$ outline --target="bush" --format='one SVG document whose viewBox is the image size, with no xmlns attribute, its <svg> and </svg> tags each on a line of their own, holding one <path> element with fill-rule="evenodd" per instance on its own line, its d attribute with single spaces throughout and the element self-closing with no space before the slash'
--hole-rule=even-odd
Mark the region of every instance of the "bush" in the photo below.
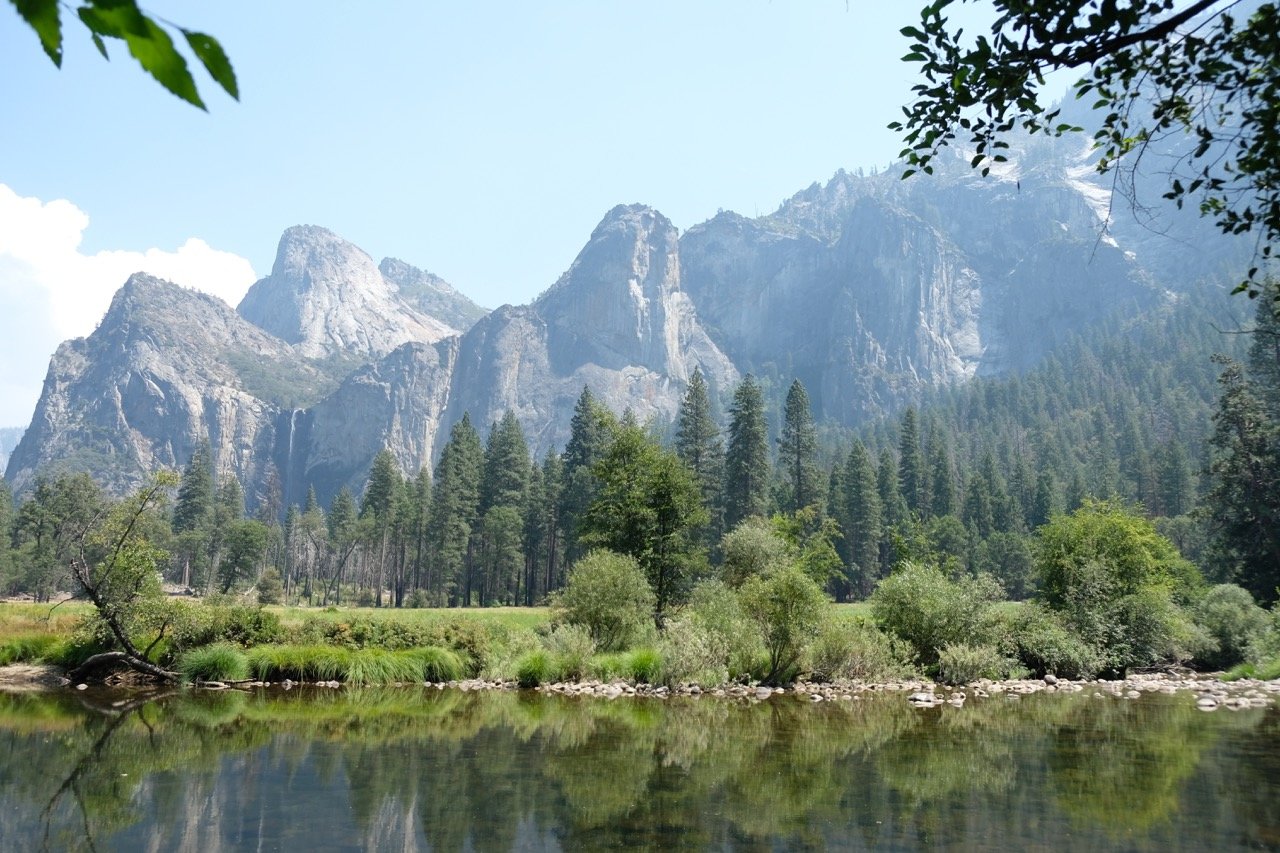
<svg viewBox="0 0 1280 853">
<path fill-rule="evenodd" d="M 245 647 L 283 642 L 286 636 L 278 615 L 258 607 L 201 603 L 191 604 L 176 602 L 173 606 L 172 628 L 169 638 L 170 648 L 176 653 L 221 642 L 229 642 Z"/>
<path fill-rule="evenodd" d="M 1020 607 L 1017 613 L 1009 622 L 1004 642 L 1029 671 L 1039 677 L 1049 674 L 1068 679 L 1084 679 L 1093 677 L 1101 669 L 1102 661 L 1097 651 L 1063 623 L 1057 614 L 1035 603 L 1028 603 Z"/>
<path fill-rule="evenodd" d="M 538 649 L 526 654 L 517 662 L 515 674 L 518 685 L 523 688 L 533 688 L 556 680 L 555 667 L 550 654 L 545 649 Z"/>
<path fill-rule="evenodd" d="M 1114 607 L 1117 627 L 1124 633 L 1113 636 L 1103 651 L 1104 661 L 1110 668 L 1121 671 L 1131 667 L 1156 667 L 1171 663 L 1180 664 L 1210 651 L 1214 641 L 1193 622 L 1189 615 L 1174 602 L 1169 591 L 1161 587 L 1149 587 L 1119 600 Z"/>
<path fill-rule="evenodd" d="M 629 655 L 622 653 L 607 653 L 594 656 L 589 663 L 589 673 L 593 678 L 606 682 L 630 678 Z"/>
<path fill-rule="evenodd" d="M 722 537 L 721 546 L 723 557 L 721 576 L 726 583 L 735 588 L 739 587 L 751 578 L 762 576 L 786 565 L 792 550 L 790 545 L 772 529 L 768 521 L 758 518 L 749 518 Z"/>
<path fill-rule="evenodd" d="M 763 638 L 768 661 L 767 668 L 760 679 L 767 683 L 776 683 L 789 679 L 815 636 L 829 602 L 822 590 L 812 579 L 797 567 L 791 566 L 773 572 L 766 576 L 752 578 L 741 588 L 740 597 L 743 611 L 755 621 Z"/>
<path fill-rule="evenodd" d="M 284 602 L 284 586 L 279 572 L 273 567 L 263 572 L 256 585 L 259 605 L 278 605 Z"/>
<path fill-rule="evenodd" d="M 909 651 L 903 648 L 900 641 L 859 619 L 830 613 L 822 622 L 817 635 L 810 647 L 808 657 L 808 671 L 816 681 L 833 681 L 839 679 L 850 679 L 866 681 L 882 681 L 906 675 L 910 672 Z"/>
<path fill-rule="evenodd" d="M 708 580 L 695 587 L 683 613 L 704 632 L 711 649 L 727 671 L 729 679 L 739 679 L 749 676 L 765 653 L 760 627 L 744 610 L 736 592 L 720 580 Z"/>
<path fill-rule="evenodd" d="M 587 629 L 579 625 L 560 625 L 555 627 L 546 640 L 546 647 L 553 657 L 560 678 L 575 680 L 580 679 L 588 673 L 595 646 Z"/>
<path fill-rule="evenodd" d="M 191 650 L 182 655 L 176 667 L 186 681 L 236 681 L 244 679 L 249 671 L 248 661 L 244 653 L 235 645 L 224 642 L 220 642 Z"/>
<path fill-rule="evenodd" d="M 937 662 L 940 650 L 948 645 L 960 643 L 983 643 L 991 604 L 1003 596 L 998 583 L 986 576 L 952 581 L 934 566 L 904 562 L 892 575 L 880 581 L 870 599 L 873 615 L 879 627 L 909 644 L 920 665 L 931 666 Z"/>
<path fill-rule="evenodd" d="M 1224 670 L 1243 662 L 1262 642 L 1270 626 L 1270 617 L 1266 610 L 1258 606 L 1248 591 L 1236 585 L 1224 584 L 1211 587 L 1193 608 L 1193 619 L 1212 641 L 1212 647 L 1196 657 L 1196 662 L 1210 669 Z"/>
<path fill-rule="evenodd" d="M 596 646 L 604 651 L 623 650 L 653 617 L 656 598 L 636 559 L 604 550 L 595 550 L 579 561 L 570 570 L 566 586 L 552 603 L 565 623 L 585 627 Z"/>
<path fill-rule="evenodd" d="M 955 643 L 948 645 L 939 652 L 937 668 L 939 682 L 952 685 L 968 684 L 983 679 L 1000 680 L 1025 674 L 1015 662 L 1004 656 L 996 647 L 989 645 L 972 646 L 964 643 Z"/>
<path fill-rule="evenodd" d="M 705 687 L 720 684 L 729 680 L 726 644 L 694 616 L 686 613 L 667 620 L 659 645 L 660 653 L 664 663 L 664 676 L 670 684 L 695 683 Z"/>
</svg>

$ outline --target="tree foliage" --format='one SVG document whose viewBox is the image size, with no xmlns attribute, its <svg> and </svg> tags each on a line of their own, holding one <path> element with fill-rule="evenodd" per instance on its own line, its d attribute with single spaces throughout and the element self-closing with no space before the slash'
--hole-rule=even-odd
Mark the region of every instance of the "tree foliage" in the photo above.
<svg viewBox="0 0 1280 853">
<path fill-rule="evenodd" d="M 210 35 L 181 27 L 163 19 L 154 18 L 140 9 L 135 0 L 84 0 L 75 10 L 77 20 L 89 30 L 90 39 L 104 59 L 110 59 L 106 39 L 122 41 L 139 65 L 163 87 L 181 99 L 203 110 L 207 108 L 200 94 L 185 57 L 179 52 L 168 30 L 174 30 L 179 34 L 197 61 L 223 90 L 234 99 L 239 100 L 238 83 L 232 66 L 220 43 Z M 60 67 L 63 59 L 63 11 L 72 7 L 57 0 L 10 0 L 19 15 L 37 34 L 42 48 L 54 65 Z"/>
<path fill-rule="evenodd" d="M 1181 206 L 1190 199 L 1226 233 L 1257 232 L 1262 259 L 1269 258 L 1280 233 L 1280 139 L 1273 131 L 1280 122 L 1280 15 L 1274 2 L 1251 4 L 1238 16 L 1239 0 L 1054 0 L 1050 2 L 995 0 L 991 31 L 969 38 L 945 15 L 954 0 L 936 0 L 923 8 L 920 23 L 901 30 L 911 44 L 903 60 L 919 64 L 922 82 L 913 87 L 915 101 L 904 108 L 905 119 L 889 125 L 904 135 L 905 178 L 917 171 L 933 172 L 932 161 L 942 147 L 957 143 L 973 147 L 971 165 L 986 174 L 994 163 L 1005 161 L 1009 135 L 1016 129 L 1056 135 L 1079 130 L 1042 102 L 1046 74 L 1063 69 L 1082 69 L 1085 75 L 1075 84 L 1076 97 L 1088 99 L 1103 117 L 1094 137 L 1100 172 L 1123 166 L 1132 170 L 1150 143 L 1170 134 L 1188 135 L 1192 143 L 1170 171 L 1168 197 Z M 1256 293 L 1256 267 L 1240 287 Z"/>
</svg>

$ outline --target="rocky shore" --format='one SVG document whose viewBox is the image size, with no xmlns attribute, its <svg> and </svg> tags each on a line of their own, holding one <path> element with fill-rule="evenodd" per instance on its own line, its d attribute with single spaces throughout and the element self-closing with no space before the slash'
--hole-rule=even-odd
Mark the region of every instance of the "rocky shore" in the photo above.
<svg viewBox="0 0 1280 853">
<path fill-rule="evenodd" d="M 585 680 L 544 684 L 532 689 L 544 694 L 605 698 L 642 697 L 661 699 L 676 697 L 701 697 L 757 702 L 787 696 L 803 698 L 813 703 L 856 701 L 873 696 L 900 695 L 915 708 L 962 707 L 968 700 L 1001 697 L 1015 699 L 1032 694 L 1083 693 L 1098 699 L 1135 700 L 1148 693 L 1195 693 L 1200 710 L 1237 709 L 1268 706 L 1280 700 L 1280 680 L 1264 681 L 1249 678 L 1226 683 L 1213 674 L 1148 673 L 1131 675 L 1122 680 L 1067 680 L 1048 675 L 1041 679 L 996 681 L 982 680 L 962 686 L 940 685 L 923 678 L 883 682 L 841 681 L 826 683 L 798 682 L 787 687 L 734 684 L 705 688 L 695 684 L 673 686 L 615 681 Z M 11 665 L 0 668 L 0 690 L 44 690 L 70 686 L 85 690 L 86 685 L 71 685 L 50 666 Z M 303 682 L 288 681 L 202 682 L 192 686 L 197 689 L 247 689 L 342 688 L 341 681 Z M 425 685 L 440 690 L 453 689 L 462 691 L 519 690 L 519 685 L 513 680 L 466 679 Z"/>
</svg>

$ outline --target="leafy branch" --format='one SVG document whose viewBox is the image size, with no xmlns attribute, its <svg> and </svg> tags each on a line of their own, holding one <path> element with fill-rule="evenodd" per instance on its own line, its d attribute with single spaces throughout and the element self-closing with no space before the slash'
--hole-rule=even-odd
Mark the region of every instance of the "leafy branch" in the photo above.
<svg viewBox="0 0 1280 853">
<path fill-rule="evenodd" d="M 219 42 L 210 35 L 187 29 L 164 19 L 156 19 L 142 11 L 134 0 L 87 0 L 75 10 L 77 18 L 88 29 L 92 42 L 105 59 L 110 59 L 106 39 L 123 41 L 134 58 L 153 78 L 174 95 L 203 110 L 207 110 L 185 58 L 178 50 L 166 27 L 178 33 L 213 80 L 234 99 L 239 100 L 238 85 L 232 65 Z M 61 67 L 63 55 L 63 29 L 62 10 L 72 8 L 54 0 L 9 0 L 20 16 L 35 31 L 46 54 L 56 67 Z"/>
</svg>

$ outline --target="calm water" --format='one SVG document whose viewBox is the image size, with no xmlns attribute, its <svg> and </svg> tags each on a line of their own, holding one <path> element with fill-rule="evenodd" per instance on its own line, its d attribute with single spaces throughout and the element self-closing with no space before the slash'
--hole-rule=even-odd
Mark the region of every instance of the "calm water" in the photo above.
<svg viewBox="0 0 1280 853">
<path fill-rule="evenodd" d="M 1034 850 L 1039 849 L 1212 850 L 1280 847 L 1280 709 L 1198 712 L 1192 696 L 1151 696 L 1132 701 L 1081 694 L 991 699 L 961 708 L 912 709 L 901 695 L 837 704 L 774 699 L 754 706 L 719 700 L 577 700 L 526 694 L 401 690 L 183 693 L 141 702 L 136 694 L 80 693 L 0 696 L 0 849 L 9 850 L 580 850 L 618 847 L 697 850 L 886 849 Z"/>
</svg>

